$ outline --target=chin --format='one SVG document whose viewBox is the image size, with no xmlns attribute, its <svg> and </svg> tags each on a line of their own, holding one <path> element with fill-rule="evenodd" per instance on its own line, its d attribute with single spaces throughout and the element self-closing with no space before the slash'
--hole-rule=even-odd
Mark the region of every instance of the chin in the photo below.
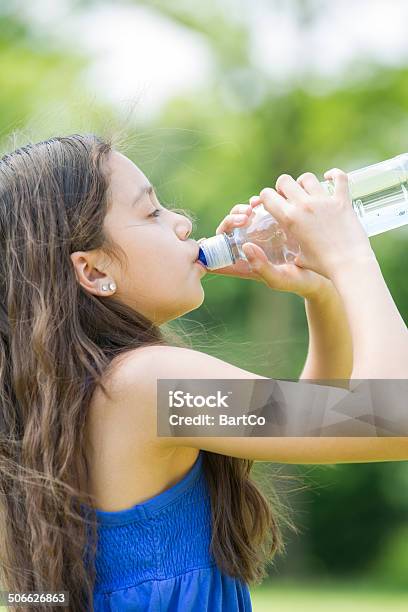
<svg viewBox="0 0 408 612">
<path fill-rule="evenodd" d="M 201 290 L 195 298 L 191 300 L 188 304 L 183 305 L 178 311 L 178 312 L 166 319 L 166 322 L 176 319 L 197 309 L 201 306 L 204 301 L 205 295 L 203 288 L 201 286 Z"/>
<path fill-rule="evenodd" d="M 204 301 L 205 297 L 205 293 L 203 288 L 200 284 L 200 288 L 201 290 L 196 304 L 192 309 L 192 310 L 196 309 L 200 307 Z"/>
</svg>

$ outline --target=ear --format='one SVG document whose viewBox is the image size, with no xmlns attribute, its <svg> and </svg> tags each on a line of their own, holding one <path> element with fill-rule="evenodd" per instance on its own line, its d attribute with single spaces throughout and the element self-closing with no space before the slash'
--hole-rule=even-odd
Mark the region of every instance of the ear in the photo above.
<svg viewBox="0 0 408 612">
<path fill-rule="evenodd" d="M 90 252 L 78 251 L 70 254 L 70 257 L 73 264 L 76 277 L 80 285 L 87 291 L 98 296 L 102 295 L 102 285 L 108 285 L 112 279 L 104 273 L 99 271 L 97 267 L 97 258 Z"/>
</svg>

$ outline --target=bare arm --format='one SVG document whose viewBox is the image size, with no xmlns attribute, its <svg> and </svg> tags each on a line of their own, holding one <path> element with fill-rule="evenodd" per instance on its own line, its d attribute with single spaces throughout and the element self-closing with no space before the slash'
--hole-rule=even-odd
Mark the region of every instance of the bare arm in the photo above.
<svg viewBox="0 0 408 612">
<path fill-rule="evenodd" d="M 350 265 L 337 266 L 332 272 L 332 280 L 342 298 L 349 322 L 354 349 L 353 356 L 354 361 L 351 378 L 356 379 L 408 379 L 408 330 L 394 302 L 382 275 L 380 267 L 374 253 L 362 259 L 357 259 Z"/>
<path fill-rule="evenodd" d="M 122 379 L 119 385 L 129 399 L 121 402 L 122 410 L 126 406 L 129 411 L 129 418 L 134 427 L 147 429 L 152 440 L 161 450 L 182 447 L 198 448 L 225 455 L 259 461 L 307 464 L 321 464 L 357 462 L 408 460 L 408 438 L 325 437 L 201 437 L 199 427 L 188 437 L 157 437 L 157 380 L 161 378 L 174 379 L 262 379 L 266 378 L 240 368 L 204 353 L 185 348 L 173 347 L 145 347 L 134 351 L 127 360 L 127 364 L 122 373 Z"/>
<path fill-rule="evenodd" d="M 309 342 L 307 358 L 299 380 L 307 379 L 312 380 L 336 379 L 336 386 L 348 388 L 353 366 L 353 352 L 351 332 L 345 309 L 340 296 L 334 286 L 332 291 L 319 293 L 312 298 L 304 300 L 307 317 L 309 333 Z"/>
</svg>

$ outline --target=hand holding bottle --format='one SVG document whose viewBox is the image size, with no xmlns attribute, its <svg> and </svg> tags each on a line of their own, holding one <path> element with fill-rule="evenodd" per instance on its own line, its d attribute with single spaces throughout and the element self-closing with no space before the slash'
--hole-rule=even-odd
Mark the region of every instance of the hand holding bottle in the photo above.
<svg viewBox="0 0 408 612">
<path fill-rule="evenodd" d="M 373 252 L 367 235 L 357 217 L 350 199 L 347 173 L 335 168 L 325 173 L 324 178 L 334 180 L 334 195 L 329 195 L 322 186 L 315 175 L 309 172 L 302 174 L 296 182 L 290 175 L 284 174 L 279 177 L 276 183 L 276 189 L 266 188 L 261 191 L 259 198 L 265 208 L 287 232 L 297 240 L 301 247 L 301 253 L 293 260 L 296 265 L 318 273 L 330 279 L 337 268 L 346 264 L 353 265 L 353 260 L 373 258 Z"/>
<path fill-rule="evenodd" d="M 352 210 L 368 237 L 406 225 L 408 221 L 408 152 L 383 161 L 347 173 L 347 184 L 348 198 L 344 192 L 342 200 L 348 200 L 347 208 Z M 214 270 L 231 266 L 241 260 L 248 262 L 242 245 L 247 242 L 254 243 L 262 248 L 270 262 L 275 265 L 292 263 L 298 255 L 297 264 L 305 263 L 300 243 L 289 230 L 292 220 L 288 213 L 290 206 L 285 206 L 281 211 L 287 223 L 285 229 L 261 202 L 257 202 L 262 204 L 254 211 L 254 217 L 249 226 L 228 226 L 230 230 L 201 241 L 198 260 L 210 270 Z M 314 199 L 333 194 L 333 180 L 327 180 L 319 183 L 313 174 L 305 173 L 296 180 L 303 189 L 297 189 L 291 176 L 283 175 L 278 179 L 279 184 L 286 180 L 287 193 L 282 189 L 282 185 L 275 191 L 271 189 L 269 193 L 270 205 L 274 205 L 272 195 L 284 197 L 276 197 L 276 206 L 286 201 L 294 204 L 297 196 L 304 203 L 310 207 L 310 196 Z M 324 216 L 319 215 L 320 222 L 326 228 Z M 333 177 L 332 172 L 343 172 L 335 170 L 326 173 L 326 177 Z M 337 203 L 332 201 L 330 213 Z M 353 221 L 353 216 L 348 215 L 349 221 Z M 357 231 L 354 226 L 352 236 Z M 365 240 L 360 231 L 359 237 Z M 308 239 L 304 233 L 303 239 Z"/>
<path fill-rule="evenodd" d="M 256 244 L 245 242 L 242 248 L 248 260 L 238 259 L 234 264 L 212 270 L 212 274 L 219 274 L 261 281 L 271 288 L 281 291 L 294 293 L 304 298 L 311 298 L 317 295 L 321 296 L 336 290 L 330 280 L 310 270 L 304 269 L 293 264 L 273 265 L 267 258 L 264 251 Z M 242 204 L 235 205 L 219 224 L 216 230 L 216 235 L 231 231 L 237 227 L 244 227 L 249 224 L 253 216 L 253 209 L 261 203 L 260 196 L 251 196 L 248 205 Z M 251 246 L 255 250 L 255 258 L 250 253 Z"/>
</svg>

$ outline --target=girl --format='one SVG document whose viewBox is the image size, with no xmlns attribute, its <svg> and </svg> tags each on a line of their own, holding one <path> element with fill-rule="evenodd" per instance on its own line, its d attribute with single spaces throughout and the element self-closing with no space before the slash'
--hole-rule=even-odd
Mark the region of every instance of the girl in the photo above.
<svg viewBox="0 0 408 612">
<path fill-rule="evenodd" d="M 160 326 L 202 305 L 204 295 L 201 282 L 206 270 L 196 262 L 199 244 L 190 238 L 191 219 L 161 205 L 144 173 L 110 143 L 90 134 L 59 137 L 22 147 L 0 159 L 1 302 L 0 329 L 1 398 L 0 447 L 2 588 L 13 592 L 46 591 L 53 602 L 61 590 L 69 594 L 69 610 L 214 611 L 251 610 L 248 583 L 261 581 L 269 557 L 283 546 L 277 516 L 249 475 L 253 462 L 330 463 L 408 459 L 407 438 L 167 438 L 156 436 L 156 384 L 158 378 L 265 378 L 179 344 Z M 282 174 L 274 189 L 266 188 L 246 206 L 235 206 L 216 229 L 223 232 L 248 221 L 252 208 L 261 203 L 300 240 L 303 255 L 294 264 L 273 268 L 259 248 L 243 247 L 252 266 L 241 262 L 219 272 L 262 281 L 272 288 L 296 293 L 305 298 L 310 334 L 309 353 L 300 379 L 408 378 L 408 332 L 384 281 L 369 242 L 349 203 L 346 174 L 334 169 L 325 176 L 335 180 L 335 196 L 327 197 L 314 174 L 306 173 L 297 180 Z M 363 313 L 359 305 L 368 298 L 372 309 Z M 52 610 L 38 602 L 35 609 Z"/>
</svg>

